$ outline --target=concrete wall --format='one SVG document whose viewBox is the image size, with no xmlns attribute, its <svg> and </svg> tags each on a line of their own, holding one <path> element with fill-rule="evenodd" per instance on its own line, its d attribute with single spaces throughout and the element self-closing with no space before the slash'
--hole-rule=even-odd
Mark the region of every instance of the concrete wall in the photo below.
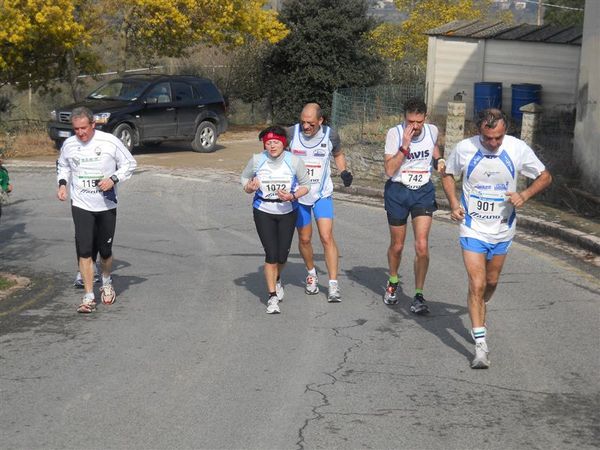
<svg viewBox="0 0 600 450">
<path fill-rule="evenodd" d="M 468 95 L 463 99 L 467 105 L 467 117 L 473 117 L 474 93 L 474 83 L 480 81 L 503 82 L 503 110 L 510 114 L 511 106 L 511 83 L 536 83 L 542 85 L 542 103 L 545 107 L 556 108 L 573 109 L 577 96 L 577 86 L 581 48 L 576 45 L 494 40 L 479 40 L 438 36 L 431 36 L 429 39 L 427 73 L 426 78 L 428 108 L 435 114 L 445 114 L 447 102 L 452 100 L 455 93 L 463 91 Z"/>
<path fill-rule="evenodd" d="M 599 103 L 600 99 L 600 2 L 596 0 L 586 0 L 585 9 L 583 39 L 577 102 L 577 120 L 575 128 L 575 143 L 574 154 L 585 181 L 589 186 L 589 191 L 600 196 L 600 107 Z"/>
</svg>

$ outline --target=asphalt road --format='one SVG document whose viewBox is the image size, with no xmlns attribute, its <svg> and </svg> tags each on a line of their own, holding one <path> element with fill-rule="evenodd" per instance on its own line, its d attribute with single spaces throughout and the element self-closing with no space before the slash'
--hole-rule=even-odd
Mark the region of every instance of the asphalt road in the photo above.
<svg viewBox="0 0 600 450">
<path fill-rule="evenodd" d="M 380 301 L 386 278 L 387 225 L 380 202 L 337 195 L 335 232 L 341 252 L 341 304 L 328 304 L 325 297 L 326 276 L 321 276 L 322 295 L 306 296 L 303 291 L 304 268 L 295 244 L 283 277 L 286 292 L 281 315 L 266 315 L 262 267 L 263 255 L 251 218 L 250 197 L 243 193 L 232 175 L 214 170 L 141 170 L 121 188 L 115 248 L 117 302 L 86 317 L 75 312 L 81 293 L 70 286 L 76 269 L 70 208 L 55 199 L 54 174 L 52 166 L 11 170 L 11 178 L 17 188 L 0 224 L 0 271 L 12 271 L 32 277 L 33 287 L 0 304 L 0 448 L 145 449 L 205 448 L 284 449 L 305 448 L 500 449 L 597 448 L 600 434 L 599 392 L 600 282 L 582 265 L 554 252 L 515 242 L 488 317 L 492 366 L 487 372 L 468 368 L 473 346 L 469 337 L 466 304 L 466 277 L 458 247 L 456 226 L 439 215 L 430 235 L 432 260 L 425 292 L 433 312 L 427 317 L 413 317 L 407 309 L 412 291 L 412 235 L 409 239 L 401 268 L 402 295 L 398 306 L 388 307 Z M 321 246 L 314 238 L 319 271 L 325 270 Z"/>
</svg>

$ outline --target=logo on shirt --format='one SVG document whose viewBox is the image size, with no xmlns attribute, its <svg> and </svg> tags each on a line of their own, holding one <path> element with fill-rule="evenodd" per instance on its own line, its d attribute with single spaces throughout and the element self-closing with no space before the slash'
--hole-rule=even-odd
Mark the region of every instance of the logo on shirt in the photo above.
<svg viewBox="0 0 600 450">
<path fill-rule="evenodd" d="M 509 183 L 507 182 L 503 184 L 496 184 L 494 187 L 495 190 L 500 191 L 507 191 L 508 189 Z"/>
<path fill-rule="evenodd" d="M 496 175 L 500 173 L 499 171 L 485 171 L 484 174 L 488 177 L 492 177 L 490 176 Z"/>
<path fill-rule="evenodd" d="M 327 144 L 326 143 L 322 143 L 319 145 L 323 148 L 327 148 Z"/>
<path fill-rule="evenodd" d="M 95 153 L 97 156 L 101 156 L 99 155 L 103 152 L 102 151 L 100 147 L 96 147 L 95 149 Z"/>
<path fill-rule="evenodd" d="M 318 157 L 325 157 L 326 155 L 326 151 L 316 150 L 313 152 L 313 156 Z"/>
<path fill-rule="evenodd" d="M 306 150 L 300 149 L 292 149 L 292 153 L 295 155 L 306 156 Z"/>
<path fill-rule="evenodd" d="M 430 154 L 430 150 L 423 150 L 425 151 L 420 151 L 412 152 L 408 155 L 407 159 L 411 160 L 420 159 L 424 159 L 429 158 Z"/>
<path fill-rule="evenodd" d="M 491 186 L 486 184 L 487 185 L 478 184 L 474 186 L 477 189 L 481 191 L 482 190 L 487 190 L 491 189 Z"/>
</svg>

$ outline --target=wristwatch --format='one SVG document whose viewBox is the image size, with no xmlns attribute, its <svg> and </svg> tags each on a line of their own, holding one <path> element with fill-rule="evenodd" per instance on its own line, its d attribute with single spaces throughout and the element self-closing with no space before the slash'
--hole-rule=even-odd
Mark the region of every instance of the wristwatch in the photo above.
<svg viewBox="0 0 600 450">
<path fill-rule="evenodd" d="M 119 180 L 117 176 L 116 175 L 112 175 L 110 178 L 113 182 L 115 184 L 119 182 Z"/>
</svg>

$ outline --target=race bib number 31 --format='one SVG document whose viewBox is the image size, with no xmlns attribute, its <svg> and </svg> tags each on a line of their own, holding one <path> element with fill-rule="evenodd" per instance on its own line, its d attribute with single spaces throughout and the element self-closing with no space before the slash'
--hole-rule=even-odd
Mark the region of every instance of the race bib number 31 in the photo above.
<svg viewBox="0 0 600 450">
<path fill-rule="evenodd" d="M 323 170 L 323 161 L 316 159 L 310 159 L 305 161 L 305 165 L 311 184 L 320 184 L 321 182 Z"/>
</svg>

